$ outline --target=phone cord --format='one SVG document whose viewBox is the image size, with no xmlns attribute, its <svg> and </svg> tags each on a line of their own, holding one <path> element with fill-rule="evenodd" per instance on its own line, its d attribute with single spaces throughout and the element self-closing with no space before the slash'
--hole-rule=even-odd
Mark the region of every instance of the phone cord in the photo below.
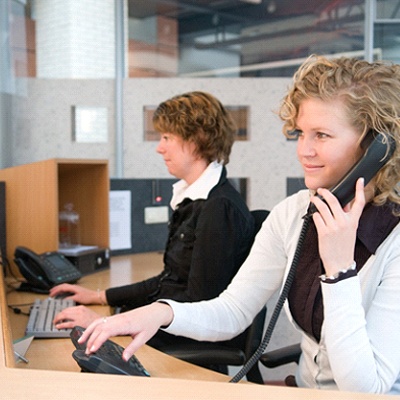
<svg viewBox="0 0 400 400">
<path fill-rule="evenodd" d="M 229 382 L 236 383 L 240 381 L 250 370 L 263 354 L 269 343 L 280 313 L 288 294 L 294 279 L 302 248 L 309 225 L 311 214 L 307 213 L 304 217 L 304 221 L 292 263 L 282 290 L 275 307 L 269 323 L 262 341 L 259 346 L 245 364 Z"/>
</svg>

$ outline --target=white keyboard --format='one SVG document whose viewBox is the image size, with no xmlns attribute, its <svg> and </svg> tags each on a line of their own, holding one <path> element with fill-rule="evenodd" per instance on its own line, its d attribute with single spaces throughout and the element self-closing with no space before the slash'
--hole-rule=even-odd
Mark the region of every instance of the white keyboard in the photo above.
<svg viewBox="0 0 400 400">
<path fill-rule="evenodd" d="M 75 306 L 75 301 L 68 299 L 64 299 L 50 298 L 50 297 L 44 300 L 36 299 L 31 309 L 29 318 L 25 333 L 27 335 L 32 335 L 37 338 L 58 338 L 69 337 L 71 329 L 64 329 L 60 330 L 55 327 L 52 322 L 55 315 L 65 308 Z"/>
</svg>

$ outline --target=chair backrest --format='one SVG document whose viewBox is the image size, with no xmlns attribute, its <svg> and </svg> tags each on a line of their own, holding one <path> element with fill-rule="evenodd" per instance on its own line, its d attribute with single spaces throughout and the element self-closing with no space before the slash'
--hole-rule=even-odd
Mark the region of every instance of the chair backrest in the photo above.
<svg viewBox="0 0 400 400">
<path fill-rule="evenodd" d="M 245 332 L 245 337 L 244 350 L 246 361 L 254 354 L 262 340 L 263 335 L 267 309 L 265 305 L 256 316 L 251 324 Z M 270 211 L 263 209 L 259 209 L 253 210 L 251 212 L 255 221 L 255 237 L 266 218 L 268 217 Z M 247 374 L 247 380 L 258 383 L 262 383 L 262 377 L 258 367 L 257 363 L 253 367 Z"/>
<path fill-rule="evenodd" d="M 262 209 L 258 209 L 256 210 L 252 210 L 251 213 L 254 219 L 255 223 L 255 233 L 258 233 L 264 221 L 267 217 L 269 215 L 270 211 Z"/>
<path fill-rule="evenodd" d="M 263 333 L 265 322 L 267 309 L 265 305 L 262 310 L 257 314 L 252 323 L 247 329 L 247 334 L 245 344 L 245 351 L 246 359 L 249 359 L 257 349 L 263 337 Z"/>
<path fill-rule="evenodd" d="M 264 307 L 258 314 L 254 319 L 251 325 L 239 336 L 241 339 L 237 340 L 237 337 L 231 340 L 226 342 L 227 344 L 231 343 L 233 347 L 239 347 L 244 353 L 247 360 L 257 348 L 262 339 L 264 325 L 266 314 L 266 307 Z M 255 231 L 254 238 L 260 229 L 264 221 L 269 214 L 268 210 L 261 209 L 250 211 L 253 216 L 255 223 Z"/>
</svg>

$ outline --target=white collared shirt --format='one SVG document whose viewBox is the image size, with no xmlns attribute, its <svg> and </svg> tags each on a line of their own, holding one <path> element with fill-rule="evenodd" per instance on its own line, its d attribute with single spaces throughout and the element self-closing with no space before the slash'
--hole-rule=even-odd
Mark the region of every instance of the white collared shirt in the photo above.
<svg viewBox="0 0 400 400">
<path fill-rule="evenodd" d="M 210 191 L 216 186 L 220 179 L 222 171 L 222 165 L 216 161 L 212 161 L 197 180 L 189 186 L 185 180 L 181 180 L 173 185 L 173 195 L 170 204 L 172 209 L 175 210 L 180 203 L 186 198 L 193 200 L 203 199 L 207 199 Z"/>
</svg>

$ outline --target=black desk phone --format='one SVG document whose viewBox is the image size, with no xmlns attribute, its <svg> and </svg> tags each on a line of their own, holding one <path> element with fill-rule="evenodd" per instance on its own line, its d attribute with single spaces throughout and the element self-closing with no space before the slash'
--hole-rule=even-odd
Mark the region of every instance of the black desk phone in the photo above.
<svg viewBox="0 0 400 400">
<path fill-rule="evenodd" d="M 79 270 L 63 255 L 57 252 L 47 252 L 42 254 L 38 254 L 24 247 L 16 247 L 14 255 L 14 260 L 20 271 L 27 281 L 22 283 L 19 290 L 24 291 L 31 291 L 41 293 L 48 293 L 49 289 L 57 284 L 66 283 L 72 283 L 77 281 L 82 276 Z"/>
<path fill-rule="evenodd" d="M 140 362 L 134 355 L 127 362 L 122 359 L 122 355 L 124 348 L 111 340 L 107 340 L 99 349 L 98 351 L 89 355 L 85 354 L 86 345 L 78 342 L 84 330 L 82 327 L 77 326 L 72 329 L 70 336 L 76 350 L 71 354 L 81 368 L 83 372 L 90 372 L 110 374 L 114 374 L 149 377 L 150 375 Z"/>
</svg>

